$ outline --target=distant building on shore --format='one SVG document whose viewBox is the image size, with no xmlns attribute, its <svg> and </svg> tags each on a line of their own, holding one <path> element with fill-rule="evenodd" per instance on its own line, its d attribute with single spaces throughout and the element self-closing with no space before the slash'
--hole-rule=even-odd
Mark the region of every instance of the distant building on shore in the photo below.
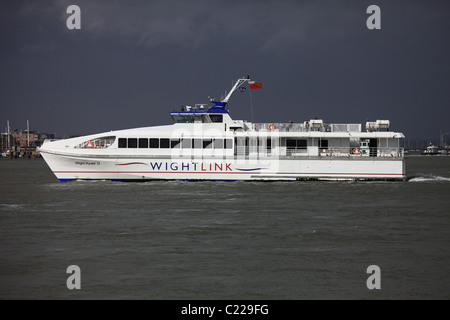
<svg viewBox="0 0 450 320">
<path fill-rule="evenodd" d="M 47 139 L 54 139 L 56 135 L 34 131 L 26 132 L 28 131 L 21 131 L 13 130 L 15 131 L 8 133 L 9 132 L 1 133 L 0 146 L 1 156 L 9 156 L 13 154 L 24 154 L 36 151 L 36 148 L 42 145 L 43 142 Z"/>
<path fill-rule="evenodd" d="M 47 139 L 54 139 L 56 135 L 52 134 L 44 133 L 34 131 L 30 131 L 29 134 L 25 131 L 26 132 L 15 132 L 12 134 L 14 140 L 16 144 L 17 145 L 21 147 L 28 147 L 33 148 L 38 147 Z"/>
</svg>

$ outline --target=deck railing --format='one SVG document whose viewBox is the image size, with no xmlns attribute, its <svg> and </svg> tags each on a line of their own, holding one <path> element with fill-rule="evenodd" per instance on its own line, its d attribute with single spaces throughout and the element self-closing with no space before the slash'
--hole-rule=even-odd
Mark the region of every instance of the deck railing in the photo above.
<svg viewBox="0 0 450 320">
<path fill-rule="evenodd" d="M 254 123 L 253 126 L 254 130 L 260 132 L 269 132 L 273 131 L 284 132 L 307 132 L 311 131 L 328 132 L 361 132 L 361 124 L 325 124 L 317 127 L 313 125 L 302 123 Z"/>
<path fill-rule="evenodd" d="M 279 132 L 306 132 L 308 131 L 304 125 L 305 124 L 297 123 L 255 123 L 254 126 L 255 131 L 262 132 L 278 131 Z"/>
<path fill-rule="evenodd" d="M 234 149 L 234 156 L 251 156 L 251 155 L 259 157 L 272 156 L 278 155 L 279 156 L 306 157 L 310 156 L 319 157 L 352 158 L 380 157 L 387 158 L 400 158 L 404 157 L 404 148 L 389 147 L 371 148 L 346 147 L 326 148 L 322 148 L 311 150 L 306 148 L 300 149 L 285 149 L 285 152 L 274 149 L 270 149 L 240 146 Z"/>
<path fill-rule="evenodd" d="M 404 148 L 390 147 L 369 148 L 351 147 L 331 147 L 327 148 L 318 148 L 318 154 L 311 154 L 310 150 L 304 149 L 286 149 L 286 156 L 310 156 L 333 157 L 385 157 L 389 158 L 398 157 L 404 157 Z"/>
</svg>

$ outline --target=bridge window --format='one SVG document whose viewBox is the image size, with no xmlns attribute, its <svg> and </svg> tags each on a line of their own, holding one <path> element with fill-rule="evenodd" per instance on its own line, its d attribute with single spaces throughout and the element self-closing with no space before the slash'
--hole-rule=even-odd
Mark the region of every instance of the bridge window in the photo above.
<svg viewBox="0 0 450 320">
<path fill-rule="evenodd" d="M 207 123 L 211 122 L 210 118 L 205 114 L 172 114 L 172 117 L 175 123 Z"/>
<path fill-rule="evenodd" d="M 216 123 L 222 123 L 223 121 L 223 115 L 219 114 L 221 115 L 210 114 L 209 116 L 211 120 L 211 122 Z"/>
</svg>

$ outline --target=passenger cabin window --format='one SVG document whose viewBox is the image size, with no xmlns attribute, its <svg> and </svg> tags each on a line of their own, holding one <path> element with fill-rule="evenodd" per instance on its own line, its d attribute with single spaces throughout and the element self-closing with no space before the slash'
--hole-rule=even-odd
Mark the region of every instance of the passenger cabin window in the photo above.
<svg viewBox="0 0 450 320">
<path fill-rule="evenodd" d="M 121 148 L 127 148 L 127 139 L 125 138 L 119 138 L 118 141 L 118 147 Z"/>
<path fill-rule="evenodd" d="M 118 148 L 151 148 L 155 149 L 159 148 L 166 149 L 172 148 L 195 149 L 233 149 L 233 139 L 226 139 L 216 138 L 218 139 L 208 138 L 203 139 L 197 138 L 192 139 L 190 138 L 175 139 L 163 138 L 118 138 Z"/>
<path fill-rule="evenodd" d="M 157 138 L 150 138 L 150 148 L 159 148 L 159 139 Z"/>
<path fill-rule="evenodd" d="M 128 138 L 128 148 L 137 148 L 137 138 Z"/>
<path fill-rule="evenodd" d="M 188 149 L 192 148 L 192 139 L 182 139 L 182 148 L 184 149 Z"/>
<path fill-rule="evenodd" d="M 286 141 L 286 145 L 287 149 L 306 149 L 307 147 L 307 140 L 303 139 L 287 139 Z"/>
<path fill-rule="evenodd" d="M 203 139 L 203 149 L 208 149 L 212 148 L 212 139 Z"/>
<path fill-rule="evenodd" d="M 150 141 L 146 138 L 139 138 L 139 148 L 148 148 L 149 142 Z"/>
<path fill-rule="evenodd" d="M 214 149 L 223 149 L 224 147 L 224 140 L 222 139 L 214 139 Z"/>
<path fill-rule="evenodd" d="M 328 149 L 328 140 L 320 140 L 319 144 L 319 148 L 324 149 Z"/>
<path fill-rule="evenodd" d="M 233 144 L 232 139 L 224 139 L 224 147 L 227 149 L 231 149 L 233 148 Z"/>
<path fill-rule="evenodd" d="M 160 141 L 160 148 L 169 148 L 170 144 L 170 139 L 166 138 L 161 138 Z"/>
<path fill-rule="evenodd" d="M 180 148 L 180 139 L 171 139 L 170 143 L 170 147 L 173 148 Z"/>
<path fill-rule="evenodd" d="M 297 141 L 293 139 L 287 139 L 286 142 L 286 147 L 289 149 L 296 149 L 297 143 Z"/>
<path fill-rule="evenodd" d="M 193 148 L 196 149 L 201 149 L 202 147 L 202 140 L 200 139 L 193 139 Z"/>
<path fill-rule="evenodd" d="M 303 139 L 299 139 L 298 141 L 297 139 L 297 149 L 307 149 L 307 140 Z"/>
</svg>

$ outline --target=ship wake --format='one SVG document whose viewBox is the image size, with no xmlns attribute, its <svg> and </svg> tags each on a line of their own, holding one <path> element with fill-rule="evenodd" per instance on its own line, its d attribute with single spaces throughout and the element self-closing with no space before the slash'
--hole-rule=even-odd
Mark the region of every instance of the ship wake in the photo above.
<svg viewBox="0 0 450 320">
<path fill-rule="evenodd" d="M 410 175 L 406 177 L 406 181 L 411 182 L 450 182 L 450 177 L 446 177 L 433 175 L 429 174 L 417 174 L 413 175 Z"/>
</svg>

